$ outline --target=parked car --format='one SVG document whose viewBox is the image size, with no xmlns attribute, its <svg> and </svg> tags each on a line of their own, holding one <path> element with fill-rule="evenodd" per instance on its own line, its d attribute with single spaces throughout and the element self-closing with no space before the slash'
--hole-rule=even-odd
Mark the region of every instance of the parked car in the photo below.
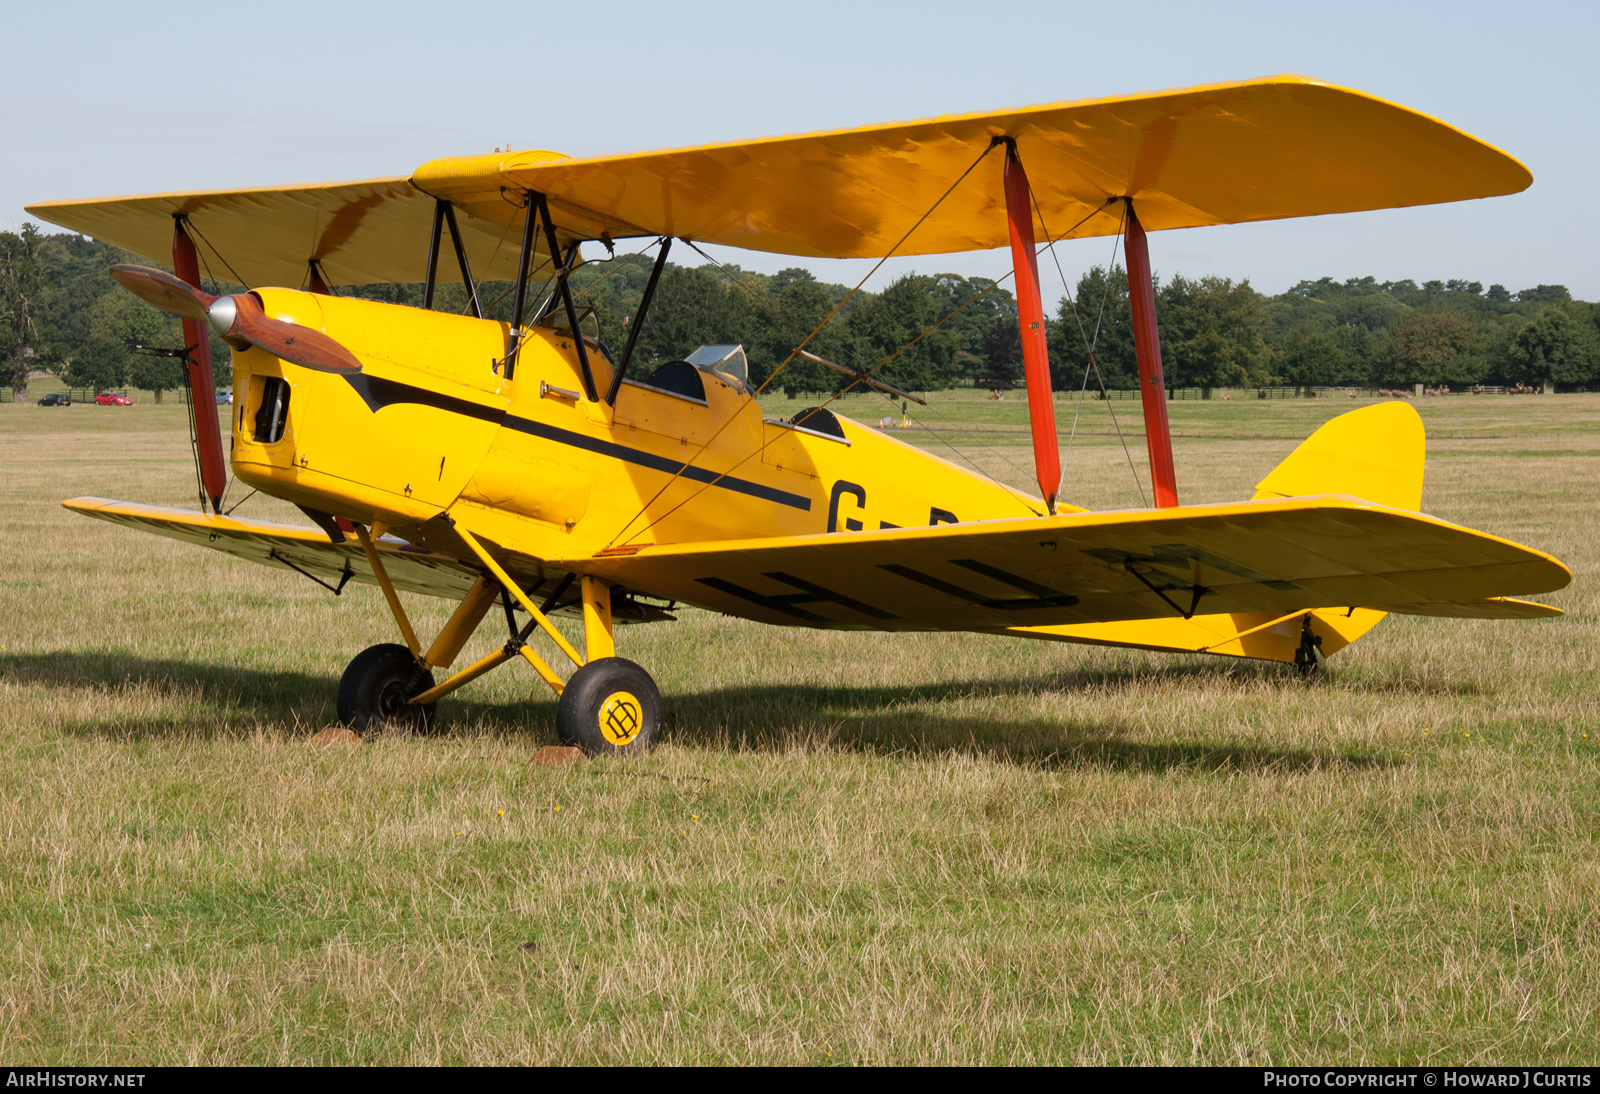
<svg viewBox="0 0 1600 1094">
<path fill-rule="evenodd" d="M 54 392 L 46 395 L 38 401 L 38 406 L 64 406 L 71 405 L 70 395 L 62 392 Z"/>
<path fill-rule="evenodd" d="M 225 405 L 231 405 L 234 401 L 234 395 L 231 389 L 216 391 L 216 405 L 220 406 Z"/>
<path fill-rule="evenodd" d="M 123 393 L 103 392 L 96 395 L 95 400 L 97 405 L 106 406 L 127 406 L 132 405 L 132 400 Z"/>
</svg>

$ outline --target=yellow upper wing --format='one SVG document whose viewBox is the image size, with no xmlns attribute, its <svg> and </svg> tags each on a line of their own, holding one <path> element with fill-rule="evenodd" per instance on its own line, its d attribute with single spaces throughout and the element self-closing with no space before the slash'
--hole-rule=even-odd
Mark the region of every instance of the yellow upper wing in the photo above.
<svg viewBox="0 0 1600 1094">
<path fill-rule="evenodd" d="M 414 283 L 424 280 L 435 200 L 403 176 L 363 180 L 216 191 L 193 191 L 37 203 L 26 208 L 30 214 L 164 264 L 171 263 L 173 214 L 185 213 L 200 236 L 200 251 L 218 280 L 241 278 L 250 286 L 298 286 L 305 281 L 309 259 L 317 259 L 335 284 Z M 464 215 L 457 219 L 475 280 L 514 278 L 519 257 L 521 210 L 495 193 L 495 215 Z M 592 238 L 616 226 L 570 215 L 557 235 L 563 249 L 575 239 Z M 461 280 L 448 235 L 442 241 L 437 277 L 441 283 Z M 541 238 L 534 266 L 545 264 L 547 249 Z"/>
<path fill-rule="evenodd" d="M 752 249 L 818 257 L 867 257 L 885 255 L 996 136 L 1014 137 L 1045 220 L 1038 234 L 1062 233 L 1113 197 L 1133 197 L 1145 228 L 1157 230 L 1437 203 L 1516 192 L 1531 184 L 1531 175 L 1518 160 L 1440 121 L 1369 95 L 1295 75 L 1262 79 L 647 153 L 541 163 L 504 172 L 506 184 L 528 186 L 646 230 Z M 998 155 L 993 155 L 920 226 L 898 253 L 915 255 L 996 248 L 1008 243 Z M 1077 237 L 1117 232 L 1121 210 L 1113 208 L 1077 229 Z M 430 191 L 452 185 L 423 167 L 416 181 Z"/>
<path fill-rule="evenodd" d="M 1572 576 L 1561 563 L 1541 552 L 1420 514 L 1394 510 L 1344 495 L 1124 512 L 1099 513 L 723 543 L 646 546 L 629 555 L 554 560 L 556 564 L 637 590 L 764 622 L 837 628 L 899 630 L 1007 628 L 1215 613 L 1284 613 L 1327 606 L 1412 605 L 1423 615 L 1428 607 L 1563 588 Z M 1469 614 L 1458 607 L 1437 614 Z"/>
<path fill-rule="evenodd" d="M 1133 197 L 1145 227 L 1155 230 L 1438 203 L 1518 192 L 1532 183 L 1529 171 L 1512 157 L 1434 118 L 1372 96 L 1293 74 L 1246 81 L 581 160 L 542 150 L 433 160 L 406 178 L 248 190 L 38 203 L 29 213 L 156 259 L 170 254 L 171 213 L 183 212 L 252 284 L 299 284 L 307 258 L 320 258 L 336 282 L 415 281 L 422 278 L 433 197 L 448 198 L 464 210 L 463 228 L 476 277 L 509 277 L 517 257 L 521 190 L 547 193 L 564 239 L 660 234 L 813 258 L 885 255 L 996 137 L 1014 137 L 1044 216 L 1040 236 L 1062 233 L 1086 216 L 1077 236 L 1115 233 L 1120 211 L 1091 215 L 1111 197 Z M 1008 243 L 998 155 L 992 155 L 899 247 L 902 254 L 931 254 L 1000 247 Z"/>
</svg>

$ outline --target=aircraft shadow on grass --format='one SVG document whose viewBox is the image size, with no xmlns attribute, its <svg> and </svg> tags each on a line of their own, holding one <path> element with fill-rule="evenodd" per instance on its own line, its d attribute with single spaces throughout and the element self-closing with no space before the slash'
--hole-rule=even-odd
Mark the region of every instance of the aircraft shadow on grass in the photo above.
<svg viewBox="0 0 1600 1094">
<path fill-rule="evenodd" d="M 1186 678 L 1224 675 L 1213 665 L 1175 664 L 1158 669 L 1042 673 L 1037 676 L 897 686 L 756 685 L 714 688 L 669 696 L 665 740 L 743 751 L 776 753 L 807 749 L 926 756 L 955 753 L 1047 769 L 1097 768 L 1137 771 L 1283 772 L 1388 767 L 1395 761 L 1375 753 L 1272 747 L 1220 736 L 1211 741 L 1150 741 L 1148 730 L 1115 717 L 1060 720 L 951 714 L 928 710 L 928 705 L 994 698 L 1026 702 L 1035 696 L 1092 689 L 1107 695 L 1151 684 L 1150 703 L 1177 701 L 1171 685 Z M 242 738 L 262 728 L 313 731 L 333 722 L 336 681 L 332 677 L 98 652 L 59 651 L 37 654 L 0 654 L 0 678 L 14 684 L 100 691 L 131 708 L 125 717 L 92 716 L 65 725 L 69 734 L 131 740 Z M 493 732 L 554 742 L 554 700 L 499 703 L 451 701 L 440 710 L 442 732 Z M 1225 674 L 1244 683 L 1266 679 L 1298 688 L 1277 666 L 1229 666 Z"/>
</svg>

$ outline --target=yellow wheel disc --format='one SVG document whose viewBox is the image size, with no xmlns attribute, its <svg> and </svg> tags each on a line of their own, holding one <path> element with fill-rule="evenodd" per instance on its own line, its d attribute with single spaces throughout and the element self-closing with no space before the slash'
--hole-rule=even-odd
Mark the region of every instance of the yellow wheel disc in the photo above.
<svg viewBox="0 0 1600 1094">
<path fill-rule="evenodd" d="M 617 691 L 610 694 L 601 705 L 598 714 L 598 726 L 605 739 L 617 747 L 623 747 L 632 742 L 643 726 L 643 706 L 631 692 Z"/>
</svg>

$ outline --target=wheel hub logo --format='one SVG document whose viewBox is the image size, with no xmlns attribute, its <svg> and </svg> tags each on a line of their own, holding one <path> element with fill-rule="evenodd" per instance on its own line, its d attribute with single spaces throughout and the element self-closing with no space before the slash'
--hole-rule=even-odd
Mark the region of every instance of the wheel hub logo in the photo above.
<svg viewBox="0 0 1600 1094">
<path fill-rule="evenodd" d="M 642 726 L 642 706 L 635 696 L 627 692 L 616 692 L 609 696 L 600 708 L 598 720 L 600 730 L 607 740 L 619 747 L 625 746 L 634 740 Z"/>
</svg>

